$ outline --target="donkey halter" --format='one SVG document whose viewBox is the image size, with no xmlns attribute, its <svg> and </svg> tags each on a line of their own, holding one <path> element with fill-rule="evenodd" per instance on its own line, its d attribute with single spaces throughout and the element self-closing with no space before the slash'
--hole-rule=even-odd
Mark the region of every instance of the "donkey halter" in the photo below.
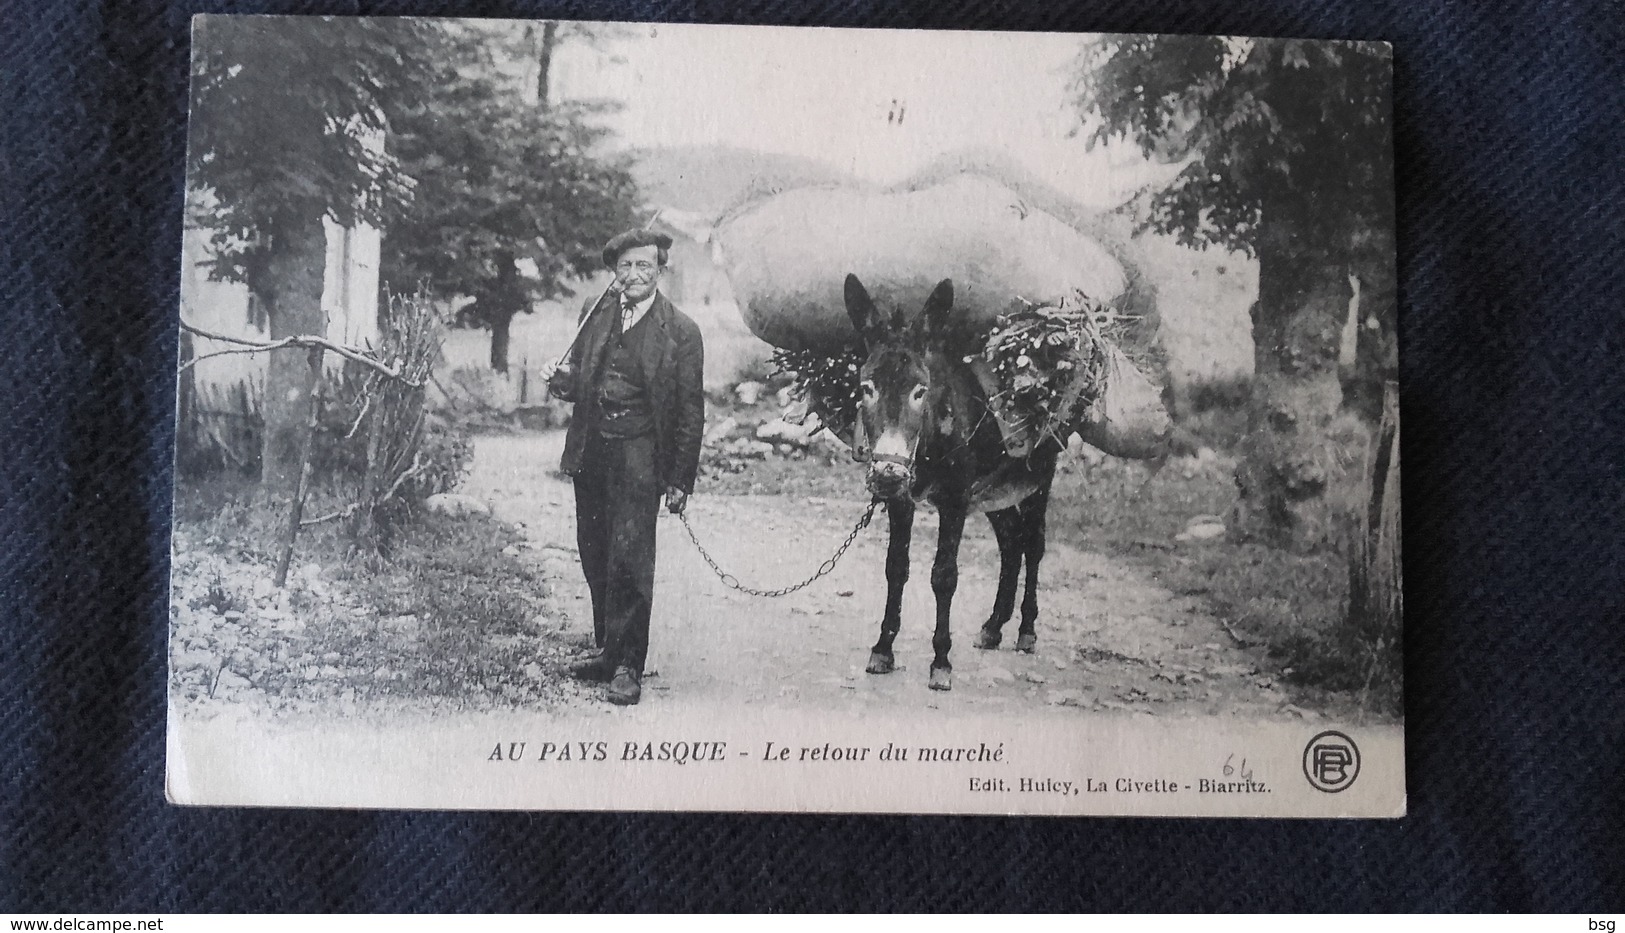
<svg viewBox="0 0 1625 933">
<path fill-rule="evenodd" d="M 857 459 L 861 462 L 871 465 L 876 462 L 893 463 L 901 466 L 908 471 L 909 480 L 913 478 L 919 447 L 926 432 L 923 423 L 920 430 L 915 436 L 909 455 L 905 457 L 893 454 L 875 453 L 864 441 L 863 415 L 860 409 L 854 428 L 854 444 L 861 454 Z"/>
<path fill-rule="evenodd" d="M 886 462 L 898 464 L 910 470 L 912 470 L 916 456 L 912 455 L 905 457 L 889 454 L 877 454 L 871 453 L 868 457 L 866 462 L 872 463 L 877 462 Z M 917 451 L 918 441 L 917 437 L 915 446 Z"/>
</svg>

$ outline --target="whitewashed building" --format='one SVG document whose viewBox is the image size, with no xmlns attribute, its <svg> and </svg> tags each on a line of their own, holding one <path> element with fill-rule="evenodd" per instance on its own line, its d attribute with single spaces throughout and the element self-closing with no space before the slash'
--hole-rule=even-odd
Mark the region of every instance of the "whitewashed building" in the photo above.
<svg viewBox="0 0 1625 933">
<path fill-rule="evenodd" d="M 268 361 L 266 353 L 239 353 L 202 359 L 183 373 L 179 384 L 178 451 L 184 467 L 189 456 L 200 453 L 210 461 L 247 468 L 258 456 L 259 421 Z M 328 339 L 356 347 L 376 342 L 378 337 L 381 236 L 377 229 L 363 224 L 348 228 L 325 219 L 326 249 L 321 300 Z M 209 263 L 213 258 L 210 229 L 189 224 L 184 233 L 180 290 L 180 320 L 207 331 L 246 340 L 269 341 L 268 319 L 244 283 L 211 280 Z M 182 332 L 182 355 L 197 358 L 232 345 Z M 336 354 L 326 354 L 330 373 L 343 364 Z"/>
<path fill-rule="evenodd" d="M 380 232 L 369 226 L 344 227 L 325 219 L 326 252 L 321 303 L 327 322 L 326 336 L 333 341 L 357 346 L 376 341 L 378 335 Z M 181 319 L 201 329 L 247 340 L 269 340 L 268 321 L 244 283 L 210 281 L 208 264 L 212 258 L 209 230 L 190 226 L 184 236 L 180 298 Z M 200 392 L 246 381 L 262 385 L 266 368 L 265 354 L 236 354 L 202 360 L 192 368 Z M 193 351 L 199 356 L 227 346 L 204 338 L 194 338 Z M 337 365 L 338 357 L 331 357 L 330 365 Z"/>
</svg>

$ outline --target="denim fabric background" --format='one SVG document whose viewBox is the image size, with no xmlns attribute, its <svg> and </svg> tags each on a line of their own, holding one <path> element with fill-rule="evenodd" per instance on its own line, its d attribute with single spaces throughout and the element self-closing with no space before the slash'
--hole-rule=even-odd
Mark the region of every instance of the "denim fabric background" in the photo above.
<svg viewBox="0 0 1625 933">
<path fill-rule="evenodd" d="M 1622 572 L 1625 459 L 1625 222 L 1625 12 L 1617 0 L 1485 3 L 1384 0 L 1178 0 L 798 3 L 791 0 L 266 2 L 16 2 L 0 15 L 0 196 L 4 203 L 0 436 L 0 911 L 839 908 L 1164 910 L 1625 909 L 1625 576 Z M 162 800 L 167 551 L 189 13 L 202 11 L 510 15 L 889 27 L 1204 32 L 1391 40 L 1396 46 L 1402 337 L 1410 817 L 1396 823 L 691 815 L 327 812 L 173 809 Z"/>
</svg>

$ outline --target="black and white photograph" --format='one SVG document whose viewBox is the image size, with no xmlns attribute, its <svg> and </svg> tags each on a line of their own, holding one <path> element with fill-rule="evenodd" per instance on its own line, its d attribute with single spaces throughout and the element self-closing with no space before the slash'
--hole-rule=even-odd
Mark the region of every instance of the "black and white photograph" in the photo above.
<svg viewBox="0 0 1625 933">
<path fill-rule="evenodd" d="M 954 32 L 595 22 L 205 15 L 194 18 L 182 265 L 169 636 L 167 794 L 175 804 L 436 809 L 665 810 L 1389 818 L 1406 813 L 1391 48 L 1382 42 L 1168 35 Z"/>
</svg>

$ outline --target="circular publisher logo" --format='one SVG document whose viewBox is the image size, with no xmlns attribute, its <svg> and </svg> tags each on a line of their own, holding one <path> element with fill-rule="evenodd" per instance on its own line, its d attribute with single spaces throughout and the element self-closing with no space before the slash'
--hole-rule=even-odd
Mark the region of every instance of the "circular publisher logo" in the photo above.
<svg viewBox="0 0 1625 933">
<path fill-rule="evenodd" d="M 1353 739 L 1340 732 L 1329 730 L 1315 735 L 1306 746 L 1303 757 L 1303 770 L 1310 784 L 1322 792 L 1335 793 L 1345 790 L 1355 781 L 1360 769 L 1360 753 Z"/>
</svg>

